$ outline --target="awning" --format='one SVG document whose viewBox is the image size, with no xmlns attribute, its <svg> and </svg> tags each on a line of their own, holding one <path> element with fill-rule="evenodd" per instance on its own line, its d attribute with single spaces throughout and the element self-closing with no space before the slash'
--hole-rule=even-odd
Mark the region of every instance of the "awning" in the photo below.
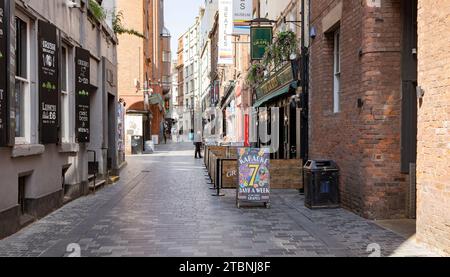
<svg viewBox="0 0 450 277">
<path fill-rule="evenodd" d="M 252 106 L 255 108 L 257 108 L 261 106 L 267 102 L 271 100 L 287 93 L 292 89 L 296 89 L 298 86 L 298 81 L 294 81 L 289 84 L 288 84 L 281 88 L 267 95 L 255 102 L 256 103 Z"/>
</svg>

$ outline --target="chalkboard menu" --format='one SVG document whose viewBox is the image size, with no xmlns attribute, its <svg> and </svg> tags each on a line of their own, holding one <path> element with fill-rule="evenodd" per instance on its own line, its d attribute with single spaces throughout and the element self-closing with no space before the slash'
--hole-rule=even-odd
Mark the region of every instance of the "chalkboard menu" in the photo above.
<svg viewBox="0 0 450 277">
<path fill-rule="evenodd" d="M 39 69 L 38 73 L 39 79 L 39 112 L 40 134 L 40 141 L 44 144 L 57 143 L 59 140 L 58 126 L 59 127 L 58 115 L 59 111 L 59 99 L 60 95 L 58 73 L 58 56 L 59 54 L 57 40 L 57 28 L 53 25 L 39 20 L 38 33 L 38 39 L 39 43 L 38 47 Z"/>
<path fill-rule="evenodd" d="M 75 71 L 76 83 L 76 137 L 78 143 L 86 143 L 90 142 L 90 94 L 91 90 L 90 83 L 90 52 L 84 49 L 80 48 L 76 48 L 76 67 Z"/>
<path fill-rule="evenodd" d="M 7 36 L 6 38 L 7 32 L 8 21 L 6 17 L 5 6 L 5 0 L 0 0 L 0 146 L 5 146 L 7 143 L 7 106 L 7 81 L 8 77 L 7 64 Z"/>
<path fill-rule="evenodd" d="M 240 202 L 252 202 L 269 204 L 270 196 L 270 156 L 269 149 L 265 148 L 261 149 L 249 148 L 238 148 L 238 155 L 239 177 L 239 185 L 237 191 L 238 206 Z"/>
</svg>

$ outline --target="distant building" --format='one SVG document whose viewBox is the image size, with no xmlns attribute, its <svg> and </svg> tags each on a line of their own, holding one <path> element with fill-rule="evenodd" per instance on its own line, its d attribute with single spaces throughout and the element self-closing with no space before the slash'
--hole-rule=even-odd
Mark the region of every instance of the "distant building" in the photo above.
<svg viewBox="0 0 450 277">
<path fill-rule="evenodd" d="M 134 1 L 122 0 L 117 0 L 117 11 L 123 13 L 123 22 L 126 28 L 131 29 L 143 34 L 145 38 L 124 34 L 119 36 L 121 43 L 118 47 L 119 74 L 119 94 L 126 104 L 127 137 L 126 142 L 127 153 L 132 153 L 131 142 L 132 136 L 142 136 L 142 143 L 151 140 L 156 137 L 159 142 L 162 138 L 165 121 L 166 106 L 170 98 L 168 95 L 171 88 L 170 76 L 171 64 L 170 41 L 171 37 L 169 32 L 164 26 L 164 10 L 163 1 L 153 0 L 138 0 Z"/>
<path fill-rule="evenodd" d="M 180 39 L 179 42 L 182 42 L 182 56 L 179 48 L 179 57 L 183 60 L 182 64 L 178 68 L 183 68 L 183 75 L 179 74 L 179 80 L 182 80 L 183 92 L 183 104 L 182 127 L 183 135 L 185 140 L 193 140 L 194 130 L 194 116 L 200 95 L 199 81 L 199 68 L 200 64 L 199 59 L 199 30 L 200 24 L 198 16 L 193 24 Z"/>
</svg>

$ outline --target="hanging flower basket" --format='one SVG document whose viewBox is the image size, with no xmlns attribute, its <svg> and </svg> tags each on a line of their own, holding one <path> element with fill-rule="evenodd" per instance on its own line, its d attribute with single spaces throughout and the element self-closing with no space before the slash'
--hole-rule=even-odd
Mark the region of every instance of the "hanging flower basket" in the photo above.
<svg viewBox="0 0 450 277">
<path fill-rule="evenodd" d="M 257 87 L 264 79 L 264 75 L 265 67 L 260 63 L 256 63 L 251 66 L 247 75 L 247 85 L 248 85 L 253 88 Z"/>
</svg>

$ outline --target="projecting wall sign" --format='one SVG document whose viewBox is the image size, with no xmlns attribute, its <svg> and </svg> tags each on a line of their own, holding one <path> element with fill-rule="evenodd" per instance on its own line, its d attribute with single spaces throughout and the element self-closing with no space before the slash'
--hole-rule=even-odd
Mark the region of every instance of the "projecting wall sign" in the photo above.
<svg viewBox="0 0 450 277">
<path fill-rule="evenodd" d="M 7 143 L 7 134 L 8 136 L 7 127 L 7 78 L 8 75 L 6 53 L 7 51 L 7 45 L 8 41 L 6 36 L 7 32 L 6 26 L 8 21 L 5 15 L 5 0 L 0 0 L 0 146 L 5 146 Z"/>
<path fill-rule="evenodd" d="M 53 25 L 39 20 L 38 40 L 39 42 L 39 73 L 39 112 L 40 134 L 40 139 L 43 144 L 57 143 L 59 140 L 58 128 L 59 108 L 59 100 L 60 94 L 58 78 L 58 60 L 57 31 L 56 27 Z"/>
<path fill-rule="evenodd" d="M 84 49 L 80 48 L 76 48 L 76 67 L 75 71 L 76 83 L 76 137 L 78 143 L 86 143 L 90 142 L 90 95 L 91 91 L 90 84 L 90 52 Z"/>
</svg>

